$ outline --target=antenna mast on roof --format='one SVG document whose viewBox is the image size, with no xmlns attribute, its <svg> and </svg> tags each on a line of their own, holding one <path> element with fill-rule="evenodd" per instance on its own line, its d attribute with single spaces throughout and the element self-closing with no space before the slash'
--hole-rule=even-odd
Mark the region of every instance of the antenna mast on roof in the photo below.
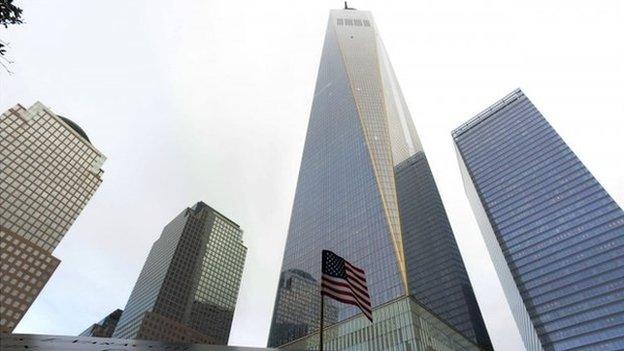
<svg viewBox="0 0 624 351">
<path fill-rule="evenodd" d="M 353 8 L 348 7 L 347 1 L 344 1 L 344 9 L 347 10 L 355 10 L 357 9 Z"/>
</svg>

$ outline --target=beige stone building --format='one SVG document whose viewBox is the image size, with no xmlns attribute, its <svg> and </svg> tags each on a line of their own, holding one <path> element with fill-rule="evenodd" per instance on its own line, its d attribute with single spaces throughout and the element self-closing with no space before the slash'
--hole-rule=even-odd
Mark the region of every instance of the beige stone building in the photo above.
<svg viewBox="0 0 624 351">
<path fill-rule="evenodd" d="M 101 166 L 107 158 L 93 146 L 85 132 L 74 122 L 53 112 L 38 101 L 27 109 L 19 104 L 3 113 L 0 118 L 0 311 L 0 331 L 11 332 L 19 322 L 50 277 L 60 262 L 52 253 L 101 183 L 103 172 Z"/>
</svg>

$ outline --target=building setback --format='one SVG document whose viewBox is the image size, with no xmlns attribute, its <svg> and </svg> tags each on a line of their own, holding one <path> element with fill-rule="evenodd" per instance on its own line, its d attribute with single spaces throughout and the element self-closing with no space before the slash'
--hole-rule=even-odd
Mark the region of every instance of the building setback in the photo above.
<svg viewBox="0 0 624 351">
<path fill-rule="evenodd" d="M 116 309 L 99 322 L 92 325 L 81 333 L 80 332 L 79 336 L 95 337 L 111 337 L 114 331 L 123 311 L 119 309 Z"/>
<path fill-rule="evenodd" d="M 489 348 L 490 342 L 450 225 L 427 161 L 399 86 L 370 12 L 346 9 L 331 11 L 327 28 L 297 186 L 268 342 L 269 346 L 279 346 L 313 334 L 318 328 L 319 289 L 321 249 L 331 250 L 366 271 L 373 307 L 411 295 L 436 316 L 473 342 Z M 327 300 L 326 325 L 344 321 L 359 314 L 359 308 Z M 404 340 L 393 339 L 392 343 L 419 346 L 406 336 Z"/>
<path fill-rule="evenodd" d="M 527 350 L 624 350 L 624 213 L 520 89 L 516 90 L 454 131 L 453 136 L 466 191 L 524 343 Z"/>
<path fill-rule="evenodd" d="M 19 104 L 5 112 L 0 117 L 0 289 L 0 332 L 12 332 L 47 282 L 60 262 L 52 253 L 101 183 L 103 172 L 101 167 L 106 157 L 93 146 L 85 132 L 74 122 L 53 112 L 42 104 L 38 102 L 27 109 Z"/>
<path fill-rule="evenodd" d="M 238 225 L 202 202 L 197 202 L 194 206 L 183 211 L 165 227 L 160 237 L 153 245 L 113 335 L 115 338 L 138 339 L 172 342 L 218 344 L 226 344 L 228 340 L 247 249 L 242 242 L 242 231 Z"/>
</svg>

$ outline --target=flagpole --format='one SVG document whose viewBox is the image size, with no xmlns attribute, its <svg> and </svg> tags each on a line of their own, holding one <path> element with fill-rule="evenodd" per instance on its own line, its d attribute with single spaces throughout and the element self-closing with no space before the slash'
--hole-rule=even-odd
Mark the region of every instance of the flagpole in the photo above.
<svg viewBox="0 0 624 351">
<path fill-rule="evenodd" d="M 324 319 L 324 296 L 321 292 L 320 314 L 320 319 L 319 340 L 319 346 L 318 351 L 323 351 L 323 339 Z"/>
</svg>

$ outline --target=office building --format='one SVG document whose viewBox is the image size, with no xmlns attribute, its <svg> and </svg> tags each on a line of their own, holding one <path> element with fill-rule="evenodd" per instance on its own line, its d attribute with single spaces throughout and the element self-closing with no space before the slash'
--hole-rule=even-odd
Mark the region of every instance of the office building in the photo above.
<svg viewBox="0 0 624 351">
<path fill-rule="evenodd" d="M 331 250 L 366 271 L 373 308 L 410 294 L 444 322 L 461 332 L 468 339 L 487 348 L 490 342 L 451 228 L 422 147 L 392 68 L 370 12 L 345 9 L 330 12 L 287 239 L 269 338 L 268 346 L 279 346 L 310 335 L 317 331 L 319 322 L 319 284 L 299 284 L 297 289 L 288 282 L 294 271 L 309 282 L 320 280 L 321 250 Z M 344 321 L 361 313 L 357 307 L 341 304 L 328 299 L 326 315 L 332 316 L 328 324 Z"/>
<path fill-rule="evenodd" d="M 521 90 L 516 90 L 455 130 L 453 136 L 466 191 L 516 323 L 527 350 L 624 350 L 624 213 Z"/>
<path fill-rule="evenodd" d="M 246 254 L 246 248 L 242 242 L 242 231 L 238 225 L 204 203 L 199 201 L 191 208 L 185 209 L 165 227 L 160 237 L 153 245 L 113 335 L 115 338 L 138 339 L 172 342 L 214 344 L 226 344 L 228 340 Z"/>
<path fill-rule="evenodd" d="M 122 314 L 122 310 L 117 309 L 111 313 L 104 318 L 99 322 L 92 325 L 81 333 L 80 332 L 79 336 L 95 337 L 111 337 Z"/>
<path fill-rule="evenodd" d="M 105 160 L 104 155 L 93 146 L 85 132 L 74 122 L 53 112 L 39 102 L 27 109 L 19 104 L 5 112 L 0 116 L 0 275 L 0 331 L 11 332 L 19 322 L 44 286 L 60 262 L 52 253 L 101 183 L 103 172 L 101 167 Z"/>
</svg>

